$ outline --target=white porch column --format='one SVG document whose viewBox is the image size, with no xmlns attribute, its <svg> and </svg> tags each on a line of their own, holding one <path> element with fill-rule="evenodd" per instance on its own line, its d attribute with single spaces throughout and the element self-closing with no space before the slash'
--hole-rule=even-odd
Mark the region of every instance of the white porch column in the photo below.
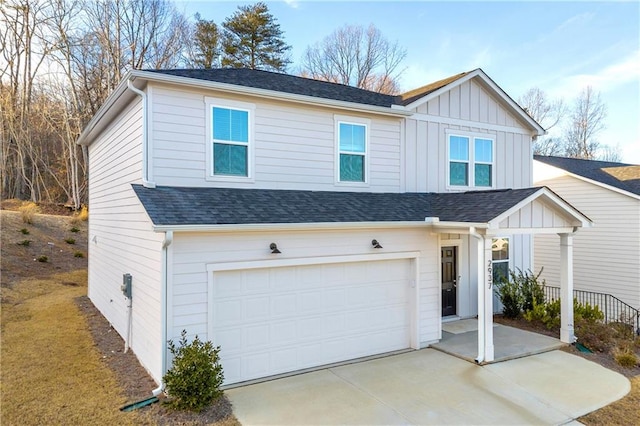
<svg viewBox="0 0 640 426">
<path fill-rule="evenodd" d="M 484 361 L 489 362 L 494 360 L 493 318 L 493 282 L 492 259 L 492 237 L 483 236 L 483 247 L 481 258 L 484 260 L 483 265 L 483 287 L 477 290 L 483 293 L 484 303 L 484 324 L 482 325 L 484 329 Z"/>
<path fill-rule="evenodd" d="M 484 361 L 485 344 L 485 314 L 484 293 L 483 289 L 486 285 L 485 281 L 484 242 L 484 237 L 483 237 L 475 233 L 476 241 L 476 250 L 478 258 L 477 261 L 477 293 L 478 327 L 478 355 L 476 359 L 476 362 L 480 363 Z"/>
<path fill-rule="evenodd" d="M 575 339 L 573 322 L 574 318 L 573 305 L 573 235 L 566 233 L 560 234 L 560 277 L 561 289 L 560 293 L 561 301 L 561 317 L 560 340 L 566 343 L 575 343 Z"/>
</svg>

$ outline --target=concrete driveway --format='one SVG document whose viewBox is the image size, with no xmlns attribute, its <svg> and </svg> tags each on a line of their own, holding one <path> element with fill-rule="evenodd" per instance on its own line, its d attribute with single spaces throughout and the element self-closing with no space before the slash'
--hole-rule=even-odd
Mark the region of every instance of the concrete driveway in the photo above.
<svg viewBox="0 0 640 426">
<path fill-rule="evenodd" d="M 362 424 L 401 424 L 405 425 L 432 424 L 563 424 L 623 397 L 630 391 L 630 382 L 621 375 L 582 358 L 560 351 L 554 351 L 484 366 L 479 366 L 433 349 L 425 349 L 403 354 L 331 368 L 262 383 L 227 390 L 226 394 L 233 403 L 235 415 L 243 425 Z"/>
</svg>

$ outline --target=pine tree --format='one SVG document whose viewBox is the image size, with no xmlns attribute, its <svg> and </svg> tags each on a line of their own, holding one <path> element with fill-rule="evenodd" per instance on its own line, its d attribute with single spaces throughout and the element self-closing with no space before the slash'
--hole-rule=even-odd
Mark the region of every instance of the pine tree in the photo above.
<svg viewBox="0 0 640 426">
<path fill-rule="evenodd" d="M 201 19 L 199 14 L 196 14 L 196 21 L 194 37 L 194 43 L 191 61 L 192 65 L 196 68 L 203 68 L 207 69 L 219 67 L 220 61 L 220 30 L 213 20 L 207 20 Z"/>
<path fill-rule="evenodd" d="M 226 19 L 222 25 L 224 29 L 222 42 L 223 52 L 222 67 L 260 69 L 281 72 L 286 70 L 287 65 L 291 62 L 287 54 L 291 47 L 284 42 L 283 33 L 273 16 L 269 12 L 266 4 L 261 2 L 254 5 L 240 6 L 233 16 Z"/>
</svg>

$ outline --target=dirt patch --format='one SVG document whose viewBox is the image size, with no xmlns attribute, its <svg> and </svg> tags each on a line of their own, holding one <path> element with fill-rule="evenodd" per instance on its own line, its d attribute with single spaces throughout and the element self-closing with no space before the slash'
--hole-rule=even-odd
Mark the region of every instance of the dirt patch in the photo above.
<svg viewBox="0 0 640 426">
<path fill-rule="evenodd" d="M 1 247 L 0 251 L 1 259 L 0 270 L 2 287 L 10 287 L 17 281 L 28 278 L 42 278 L 54 274 L 87 268 L 87 259 L 88 227 L 87 222 L 72 223 L 72 217 L 36 214 L 32 225 L 23 223 L 20 213 L 16 211 L 2 210 L 0 214 L 1 228 Z M 42 256 L 46 256 L 46 262 L 37 261 Z M 71 232 L 74 227 L 78 232 Z"/>
<path fill-rule="evenodd" d="M 86 296 L 75 298 L 76 304 L 87 320 L 88 325 L 94 341 L 101 355 L 102 359 L 115 374 L 120 386 L 130 403 L 149 398 L 152 390 L 156 388 L 156 384 L 137 360 L 132 350 L 124 353 L 124 341 Z M 165 397 L 161 397 L 161 402 L 138 410 L 161 425 L 208 425 L 212 424 L 228 426 L 239 424 L 232 413 L 232 406 L 229 400 L 224 395 L 212 406 L 200 413 L 180 412 L 167 409 L 162 403 Z"/>
</svg>

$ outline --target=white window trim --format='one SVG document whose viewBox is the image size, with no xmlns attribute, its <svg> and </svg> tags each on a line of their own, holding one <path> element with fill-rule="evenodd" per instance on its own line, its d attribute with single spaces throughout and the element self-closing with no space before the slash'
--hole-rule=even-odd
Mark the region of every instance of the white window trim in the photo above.
<svg viewBox="0 0 640 426">
<path fill-rule="evenodd" d="M 255 104 L 218 98 L 209 97 L 205 97 L 205 119 L 206 123 L 205 130 L 206 160 L 205 164 L 206 168 L 205 179 L 209 181 L 236 182 L 255 182 L 255 128 L 254 124 L 255 108 Z M 213 147 L 214 142 L 212 130 L 212 111 L 214 107 L 238 110 L 248 112 L 248 125 L 247 176 L 214 175 Z M 231 141 L 219 141 L 219 143 L 223 143 L 231 145 L 246 145 L 243 143 L 238 143 Z"/>
<path fill-rule="evenodd" d="M 369 187 L 370 165 L 370 136 L 371 120 L 365 118 L 350 116 L 338 115 L 334 115 L 334 182 L 336 186 L 365 187 Z M 365 126 L 365 149 L 363 154 L 359 153 L 348 153 L 351 155 L 364 155 L 364 166 L 365 170 L 364 177 L 364 182 L 348 181 L 340 181 L 340 142 L 339 138 L 340 134 L 340 124 L 346 124 L 361 125 Z"/>
<path fill-rule="evenodd" d="M 506 239 L 508 242 L 508 258 L 505 260 L 500 260 L 494 261 L 492 258 L 492 271 L 494 268 L 494 264 L 499 263 L 507 263 L 507 275 L 512 269 L 512 265 L 513 251 L 512 244 L 513 240 L 510 235 L 497 235 L 492 237 L 492 243 L 493 245 L 493 240 L 498 239 Z M 509 280 L 510 278 L 508 275 L 507 277 Z"/>
<path fill-rule="evenodd" d="M 446 188 L 454 190 L 488 190 L 496 188 L 496 135 L 492 134 L 451 130 L 445 131 L 446 137 Z M 469 155 L 467 163 L 469 172 L 468 179 L 469 184 L 465 186 L 463 185 L 452 185 L 450 182 L 450 136 L 455 136 L 464 137 L 469 139 Z M 475 161 L 475 139 L 484 139 L 491 140 L 492 144 L 492 159 L 491 163 Z M 475 164 L 491 164 L 491 186 L 475 186 Z"/>
</svg>

